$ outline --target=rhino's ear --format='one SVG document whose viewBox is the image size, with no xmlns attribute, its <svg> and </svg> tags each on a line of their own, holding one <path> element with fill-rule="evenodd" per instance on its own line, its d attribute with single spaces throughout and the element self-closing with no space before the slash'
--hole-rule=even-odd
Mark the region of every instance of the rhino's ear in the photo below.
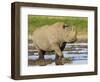
<svg viewBox="0 0 100 82">
<path fill-rule="evenodd" d="M 63 27 L 64 29 L 70 26 L 68 24 L 64 24 Z"/>
</svg>

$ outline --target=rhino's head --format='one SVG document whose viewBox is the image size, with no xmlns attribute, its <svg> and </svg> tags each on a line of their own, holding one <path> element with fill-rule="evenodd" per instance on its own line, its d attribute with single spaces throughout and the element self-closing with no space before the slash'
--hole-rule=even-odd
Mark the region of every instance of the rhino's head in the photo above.
<svg viewBox="0 0 100 82">
<path fill-rule="evenodd" d="M 75 27 L 64 24 L 63 27 L 63 40 L 66 42 L 71 43 L 76 41 L 77 39 L 77 29 L 76 31 Z"/>
</svg>

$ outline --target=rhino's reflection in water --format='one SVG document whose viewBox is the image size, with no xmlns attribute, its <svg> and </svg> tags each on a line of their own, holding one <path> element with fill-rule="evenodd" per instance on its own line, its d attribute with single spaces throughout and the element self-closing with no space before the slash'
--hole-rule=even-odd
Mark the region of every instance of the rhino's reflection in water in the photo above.
<svg viewBox="0 0 100 82">
<path fill-rule="evenodd" d="M 64 57 L 65 61 L 65 64 L 63 65 L 74 64 L 87 64 L 88 62 L 88 48 L 87 43 L 76 43 L 72 44 L 67 44 L 63 52 Z M 31 51 L 31 52 L 28 53 L 28 65 L 30 66 L 34 66 L 39 64 L 41 62 L 36 62 L 37 59 L 38 61 L 38 57 L 39 57 L 37 52 L 35 50 L 35 53 Z M 51 65 L 55 65 L 55 61 L 54 63 L 55 59 L 55 53 L 53 52 L 48 52 L 50 53 L 46 53 L 45 58 L 46 61 L 47 59 L 46 64 L 46 66 Z"/>
</svg>

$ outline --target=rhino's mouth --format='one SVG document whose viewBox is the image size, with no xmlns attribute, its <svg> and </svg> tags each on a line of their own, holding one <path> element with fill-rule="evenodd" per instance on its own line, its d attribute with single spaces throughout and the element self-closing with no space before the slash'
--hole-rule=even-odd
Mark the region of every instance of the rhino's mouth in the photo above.
<svg viewBox="0 0 100 82">
<path fill-rule="evenodd" d="M 70 41 L 66 43 L 73 43 L 77 42 L 77 38 L 73 39 Z"/>
</svg>

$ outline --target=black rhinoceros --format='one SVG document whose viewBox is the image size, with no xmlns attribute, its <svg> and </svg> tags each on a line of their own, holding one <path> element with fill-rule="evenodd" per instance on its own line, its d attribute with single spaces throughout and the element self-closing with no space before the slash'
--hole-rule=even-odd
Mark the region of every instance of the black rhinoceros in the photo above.
<svg viewBox="0 0 100 82">
<path fill-rule="evenodd" d="M 50 51 L 54 50 L 56 54 L 56 56 L 55 61 L 56 65 L 62 65 L 64 64 L 63 59 L 63 55 L 62 51 L 64 48 L 66 44 L 66 43 L 75 42 L 77 38 L 77 32 L 75 28 L 71 26 L 69 26 L 65 24 L 62 22 L 58 22 L 54 24 L 49 26 L 50 25 L 46 25 L 41 27 L 34 31 L 32 36 L 33 46 L 36 47 L 37 51 L 38 49 L 39 55 L 39 59 L 43 60 L 44 59 L 44 55 L 46 51 Z"/>
</svg>

